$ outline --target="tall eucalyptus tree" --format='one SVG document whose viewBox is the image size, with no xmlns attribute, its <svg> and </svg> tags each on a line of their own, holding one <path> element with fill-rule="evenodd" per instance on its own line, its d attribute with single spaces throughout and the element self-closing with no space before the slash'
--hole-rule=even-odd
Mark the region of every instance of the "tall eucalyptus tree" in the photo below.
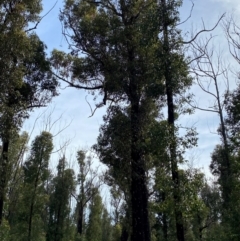
<svg viewBox="0 0 240 241">
<path fill-rule="evenodd" d="M 171 52 L 163 50 L 166 46 L 159 37 L 163 31 L 164 24 L 161 20 L 161 8 L 162 4 L 154 0 L 135 0 L 127 1 L 123 0 L 115 1 L 105 0 L 101 1 L 75 0 L 66 0 L 64 8 L 60 16 L 65 28 L 65 34 L 69 42 L 71 53 L 68 54 L 55 50 L 52 57 L 53 65 L 58 71 L 55 75 L 67 83 L 71 87 L 87 90 L 96 93 L 96 91 L 103 96 L 103 101 L 97 104 L 96 108 L 108 103 L 120 109 L 128 109 L 129 127 L 128 137 L 129 143 L 129 170 L 132 228 L 132 241 L 138 240 L 147 241 L 151 240 L 148 209 L 147 170 L 146 148 L 144 134 L 152 119 L 152 114 L 158 108 L 155 103 L 165 94 L 166 84 L 168 88 L 167 92 L 168 96 L 177 92 L 178 88 L 185 86 L 187 77 L 187 68 L 182 55 L 177 58 L 180 48 L 178 38 L 170 48 L 175 47 L 171 55 L 174 60 L 170 63 L 176 71 L 178 65 L 181 70 L 174 74 L 175 79 L 170 82 L 165 78 L 166 72 L 165 56 Z M 175 17 L 170 23 L 173 29 L 178 18 L 177 9 L 180 5 L 180 1 L 175 4 L 168 4 L 168 14 Z M 177 174 L 175 156 L 173 156 L 173 173 Z M 169 87 L 173 85 L 171 91 L 169 95 Z M 171 110 L 171 119 L 174 111 Z M 177 184 L 176 177 L 173 181 Z M 177 78 L 178 73 L 182 75 Z M 168 20 L 172 19 L 168 15 Z"/>
</svg>

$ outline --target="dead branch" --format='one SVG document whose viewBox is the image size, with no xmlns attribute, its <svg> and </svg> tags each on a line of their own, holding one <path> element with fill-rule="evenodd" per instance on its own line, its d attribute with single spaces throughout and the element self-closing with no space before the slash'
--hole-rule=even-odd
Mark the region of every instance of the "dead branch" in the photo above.
<svg viewBox="0 0 240 241">
<path fill-rule="evenodd" d="M 54 8 L 56 5 L 58 1 L 59 0 L 57 0 L 47 13 L 42 16 L 39 20 L 40 21 L 37 21 L 35 25 L 33 25 L 35 26 L 24 31 L 26 32 L 26 33 L 31 31 L 37 29 L 38 26 L 40 22 L 41 22 L 43 18 L 47 16 Z"/>
<path fill-rule="evenodd" d="M 193 0 L 192 2 L 191 0 L 192 5 L 189 16 L 182 22 L 179 23 L 175 26 L 177 26 L 181 25 L 185 23 L 191 18 L 194 6 Z"/>
<path fill-rule="evenodd" d="M 221 20 L 225 17 L 225 13 L 221 15 L 217 22 L 213 27 L 214 28 L 208 29 L 206 29 L 205 26 L 204 22 L 202 20 L 203 25 L 203 29 L 196 34 L 195 35 L 191 40 L 187 41 L 183 41 L 182 44 L 190 44 L 195 41 L 200 34 L 206 32 L 212 32 L 219 24 Z"/>
</svg>

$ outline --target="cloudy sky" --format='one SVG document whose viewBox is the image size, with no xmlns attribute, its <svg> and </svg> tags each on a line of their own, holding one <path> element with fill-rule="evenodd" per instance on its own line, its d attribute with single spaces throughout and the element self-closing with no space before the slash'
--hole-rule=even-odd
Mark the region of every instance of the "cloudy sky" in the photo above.
<svg viewBox="0 0 240 241">
<path fill-rule="evenodd" d="M 59 119 L 50 130 L 56 135 L 61 128 L 68 127 L 54 138 L 56 147 L 56 150 L 66 142 L 69 142 L 68 150 L 70 150 L 67 154 L 70 158 L 75 159 L 71 155 L 79 148 L 85 148 L 90 147 L 95 143 L 105 110 L 104 108 L 98 110 L 93 117 L 89 118 L 91 111 L 86 99 L 92 104 L 92 96 L 85 92 L 70 88 L 60 89 L 60 95 L 54 99 L 48 108 L 38 110 L 32 113 L 31 117 L 24 125 L 23 129 L 29 132 L 34 128 L 32 136 L 39 134 L 42 129 L 49 129 L 54 122 Z M 183 126 L 195 126 L 199 134 L 198 147 L 192 150 L 187 154 L 187 158 L 193 161 L 194 166 L 204 168 L 205 173 L 209 173 L 208 168 L 210 161 L 210 154 L 216 144 L 219 143 L 219 136 L 215 133 L 219 123 L 218 115 L 208 112 L 196 111 L 194 115 L 181 117 L 180 121 Z M 191 37 L 191 32 L 196 31 L 202 28 L 202 20 L 207 28 L 212 28 L 223 13 L 231 14 L 232 13 L 236 15 L 240 13 L 240 4 L 239 0 L 195 0 L 191 17 L 188 22 L 181 26 L 184 35 L 187 39 Z M 63 6 L 62 0 L 58 0 L 55 6 L 49 14 L 44 17 L 38 27 L 37 32 L 41 39 L 47 44 L 49 54 L 55 48 L 63 51 L 67 51 L 67 44 L 62 34 L 62 29 L 61 24 L 58 18 L 60 10 Z M 229 62 L 233 68 L 238 69 L 227 53 L 227 45 L 224 39 L 224 34 L 220 26 L 212 34 L 216 36 L 214 41 L 214 45 L 223 52 L 225 57 L 224 61 Z M 212 99 L 201 91 L 197 86 L 193 86 L 192 90 L 199 105 L 205 108 L 213 104 Z M 180 11 L 182 20 L 186 19 L 189 15 L 192 6 L 192 2 L 188 0 L 184 0 L 183 6 Z M 51 9 L 55 3 L 55 0 L 43 0 L 43 15 Z M 235 86 L 236 78 L 230 74 L 230 82 L 232 89 Z M 222 91 L 225 86 L 222 84 Z M 61 153 L 55 154 L 60 155 Z"/>
</svg>

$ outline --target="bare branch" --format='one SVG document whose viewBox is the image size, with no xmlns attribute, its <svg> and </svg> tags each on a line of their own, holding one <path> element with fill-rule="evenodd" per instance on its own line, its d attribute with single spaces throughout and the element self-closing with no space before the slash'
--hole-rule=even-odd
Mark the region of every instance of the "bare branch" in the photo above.
<svg viewBox="0 0 240 241">
<path fill-rule="evenodd" d="M 101 85 L 99 85 L 94 87 L 82 86 L 77 84 L 73 84 L 73 83 L 60 76 L 53 72 L 52 73 L 53 75 L 59 79 L 65 82 L 66 83 L 70 84 L 69 85 L 68 87 L 73 87 L 79 89 L 90 90 L 94 90 L 101 89 L 105 86 Z"/>
<path fill-rule="evenodd" d="M 182 44 L 189 44 L 195 41 L 196 39 L 201 33 L 206 32 L 210 32 L 214 30 L 218 25 L 220 21 L 224 18 L 225 14 L 226 13 L 222 14 L 218 21 L 217 22 L 214 26 L 214 27 L 210 29 L 207 29 L 206 30 L 205 25 L 203 21 L 203 26 L 204 28 L 195 35 L 191 40 L 187 41 L 183 41 Z"/>
<path fill-rule="evenodd" d="M 179 23 L 175 26 L 177 26 L 181 25 L 185 23 L 191 18 L 194 6 L 193 0 L 192 2 L 191 0 L 192 5 L 189 16 L 182 22 Z"/>
<path fill-rule="evenodd" d="M 228 42 L 229 51 L 233 58 L 240 64 L 240 53 L 239 55 L 240 47 L 240 27 L 238 27 L 234 19 L 233 20 L 233 16 L 231 16 L 229 20 L 224 21 L 223 26 L 224 31 L 227 38 Z"/>
<path fill-rule="evenodd" d="M 218 113 L 220 112 L 212 109 L 210 109 L 202 108 L 195 105 L 192 105 L 189 101 L 188 103 L 192 108 L 197 109 L 203 111 L 211 112 Z"/>
<path fill-rule="evenodd" d="M 38 20 L 34 27 L 30 28 L 26 30 L 25 31 L 25 32 L 29 32 L 35 29 L 37 29 L 37 28 L 39 24 L 42 20 L 42 19 L 48 15 L 54 8 L 56 5 L 58 1 L 59 0 L 57 0 L 47 13 L 40 18 L 39 21 Z"/>
</svg>

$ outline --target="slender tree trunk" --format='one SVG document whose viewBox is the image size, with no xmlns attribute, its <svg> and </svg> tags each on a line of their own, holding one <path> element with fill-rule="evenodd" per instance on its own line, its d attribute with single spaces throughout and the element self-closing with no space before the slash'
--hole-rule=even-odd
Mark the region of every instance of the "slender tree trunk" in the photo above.
<svg viewBox="0 0 240 241">
<path fill-rule="evenodd" d="M 163 226 L 162 230 L 163 228 L 163 232 L 164 240 L 167 241 L 168 239 L 168 230 L 167 217 L 165 213 L 163 213 L 162 224 L 163 222 Z M 165 199 L 166 201 L 165 192 L 162 192 L 162 200 L 164 203 Z"/>
<path fill-rule="evenodd" d="M 166 6 L 166 0 L 161 0 L 162 8 L 162 13 L 164 42 L 165 62 L 165 68 L 164 72 L 166 87 L 167 100 L 168 112 L 168 117 L 170 144 L 170 157 L 171 169 L 173 185 L 173 189 L 174 207 L 176 224 L 177 240 L 179 241 L 183 241 L 185 240 L 184 236 L 184 232 L 183 217 L 181 209 L 180 182 L 179 177 L 177 160 L 176 149 L 177 148 L 175 138 L 175 123 L 174 112 L 173 91 L 172 86 L 173 86 L 170 67 L 171 63 L 169 59 L 170 55 L 169 39 L 168 32 L 168 27 L 167 18 L 168 14 Z"/>
<path fill-rule="evenodd" d="M 84 185 L 84 181 L 81 177 L 81 186 L 80 191 L 81 199 L 79 203 L 78 219 L 77 222 L 77 231 L 81 236 L 83 232 L 84 212 L 84 206 L 86 205 L 85 200 L 85 194 Z M 81 169 L 81 172 L 82 170 L 81 176 L 84 176 L 83 170 L 83 166 Z"/>
<path fill-rule="evenodd" d="M 199 241 L 202 241 L 202 234 L 203 228 L 201 226 L 201 219 L 199 215 L 198 214 L 197 221 L 198 219 L 199 230 L 198 228 L 199 234 Z"/>
<path fill-rule="evenodd" d="M 63 228 L 62 222 L 61 211 L 62 211 L 61 208 L 62 204 L 61 202 L 58 208 L 57 217 L 57 219 L 55 233 L 54 237 L 54 241 L 59 241 L 61 240 L 61 236 L 62 236 L 59 230 L 59 228 Z"/>
<path fill-rule="evenodd" d="M 170 145 L 170 156 L 171 168 L 173 185 L 173 189 L 174 207 L 176 224 L 177 240 L 179 241 L 183 241 L 185 240 L 184 236 L 184 232 L 183 217 L 181 209 L 180 183 L 178 169 L 176 153 L 176 146 L 174 138 L 175 138 L 174 127 L 174 121 L 172 121 L 172 118 L 174 113 L 173 108 L 173 104 L 171 103 L 172 99 L 172 94 L 167 91 L 168 101 L 168 120 L 170 131 L 171 144 Z"/>
<path fill-rule="evenodd" d="M 31 241 L 32 231 L 32 220 L 34 212 L 34 203 L 36 194 L 36 190 L 38 181 L 38 177 L 35 182 L 34 189 L 31 200 L 29 215 L 28 226 L 28 241 Z"/>
<path fill-rule="evenodd" d="M 77 227 L 77 232 L 81 235 L 82 235 L 83 229 L 83 201 L 81 200 L 79 204 L 78 216 Z"/>
<path fill-rule="evenodd" d="M 222 191 L 224 208 L 227 209 L 229 209 L 230 205 L 229 203 L 230 201 L 232 189 L 231 172 L 231 168 L 229 155 L 229 151 L 227 137 L 226 131 L 223 114 L 222 107 L 220 100 L 221 99 L 218 86 L 217 77 L 215 77 L 214 80 L 217 98 L 217 103 L 219 111 L 220 122 L 221 126 L 221 133 L 223 141 L 224 148 L 223 159 L 224 160 L 223 165 L 221 172 L 222 180 L 222 186 L 223 190 Z"/>
<path fill-rule="evenodd" d="M 3 140 L 2 152 L 0 162 L 0 225 L 2 224 L 3 214 L 4 200 L 5 196 L 5 192 L 7 181 L 7 175 L 8 159 L 9 141 L 8 137 L 4 142 Z"/>
<path fill-rule="evenodd" d="M 33 211 L 34 204 L 33 201 L 35 200 L 32 200 L 30 208 L 30 213 L 28 227 L 28 241 L 31 241 L 32 225 L 32 221 Z"/>
<path fill-rule="evenodd" d="M 41 152 L 41 158 L 40 156 L 41 160 L 40 165 L 38 169 L 37 175 L 34 183 L 34 188 L 31 200 L 30 210 L 29 213 L 28 230 L 28 241 L 31 241 L 32 231 L 32 220 L 34 213 L 34 204 L 37 193 L 37 189 L 39 178 L 40 173 L 42 168 L 42 157 L 43 149 Z"/>
</svg>

